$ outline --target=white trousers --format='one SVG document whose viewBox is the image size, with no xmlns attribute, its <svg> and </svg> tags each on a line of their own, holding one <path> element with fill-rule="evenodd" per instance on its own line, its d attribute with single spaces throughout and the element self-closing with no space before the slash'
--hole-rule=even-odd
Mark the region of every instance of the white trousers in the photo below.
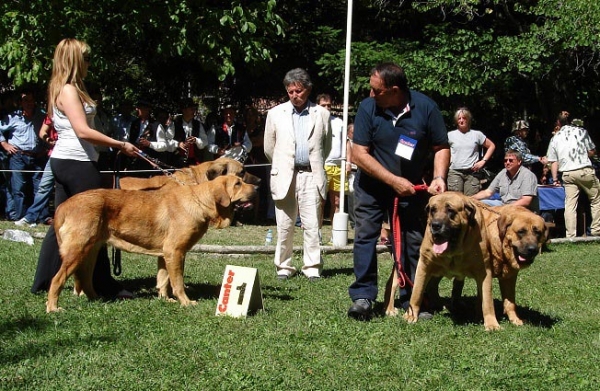
<svg viewBox="0 0 600 391">
<path fill-rule="evenodd" d="M 323 264 L 320 248 L 319 237 L 319 225 L 322 200 L 314 183 L 312 172 L 295 172 L 288 194 L 284 199 L 275 201 L 275 214 L 277 225 L 277 241 L 274 262 L 278 275 L 292 276 L 298 271 L 292 264 L 295 223 L 299 212 L 304 232 L 303 237 L 303 264 L 302 273 L 308 277 L 315 277 L 320 276 Z"/>
</svg>

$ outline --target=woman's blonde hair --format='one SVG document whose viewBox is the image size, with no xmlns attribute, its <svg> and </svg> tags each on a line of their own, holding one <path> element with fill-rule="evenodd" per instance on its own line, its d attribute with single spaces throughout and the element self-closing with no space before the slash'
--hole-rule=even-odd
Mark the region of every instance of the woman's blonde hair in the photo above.
<svg viewBox="0 0 600 391">
<path fill-rule="evenodd" d="M 66 38 L 59 42 L 55 50 L 53 62 L 52 74 L 48 89 L 48 115 L 52 117 L 57 98 L 66 84 L 70 84 L 74 86 L 78 92 L 80 98 L 83 103 L 87 103 L 91 105 L 95 105 L 94 101 L 89 95 L 83 82 L 84 56 L 90 54 L 90 48 L 86 43 L 72 38 Z"/>
<path fill-rule="evenodd" d="M 454 120 L 455 124 L 458 124 L 458 120 L 461 115 L 464 116 L 467 121 L 467 125 L 470 129 L 472 120 L 472 115 L 469 109 L 465 107 L 461 107 L 455 112 L 454 116 Z"/>
</svg>

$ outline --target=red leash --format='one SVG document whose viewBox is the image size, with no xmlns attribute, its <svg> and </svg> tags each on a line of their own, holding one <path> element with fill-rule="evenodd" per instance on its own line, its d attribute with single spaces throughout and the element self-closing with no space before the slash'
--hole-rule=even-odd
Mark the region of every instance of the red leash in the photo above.
<svg viewBox="0 0 600 391">
<path fill-rule="evenodd" d="M 398 280 L 400 288 L 404 288 L 407 283 L 412 287 L 413 283 L 405 272 L 402 267 L 401 259 L 402 249 L 401 230 L 400 217 L 398 212 L 399 200 L 400 196 L 395 196 L 391 223 L 393 226 L 394 254 L 393 255 L 398 276 Z M 413 185 L 413 187 L 416 192 L 427 191 L 429 187 L 425 184 Z"/>
</svg>

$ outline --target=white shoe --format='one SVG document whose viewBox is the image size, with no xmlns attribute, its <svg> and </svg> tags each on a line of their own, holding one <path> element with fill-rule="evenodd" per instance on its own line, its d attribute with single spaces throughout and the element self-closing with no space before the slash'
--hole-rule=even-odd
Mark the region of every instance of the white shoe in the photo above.
<svg viewBox="0 0 600 391">
<path fill-rule="evenodd" d="M 23 218 L 17 221 L 15 221 L 15 225 L 20 226 L 24 226 L 28 225 L 30 227 L 35 227 L 38 225 L 35 223 L 30 223 L 24 216 Z"/>
</svg>

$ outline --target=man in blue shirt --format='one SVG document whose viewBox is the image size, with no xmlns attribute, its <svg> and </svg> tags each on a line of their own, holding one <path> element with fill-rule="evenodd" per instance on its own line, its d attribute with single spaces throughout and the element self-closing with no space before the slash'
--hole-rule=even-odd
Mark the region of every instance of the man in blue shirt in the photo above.
<svg viewBox="0 0 600 391">
<path fill-rule="evenodd" d="M 401 260 L 404 271 L 413 281 L 419 256 L 419 250 L 426 224 L 425 207 L 429 198 L 426 192 L 416 193 L 414 185 L 423 184 L 424 180 L 430 180 L 429 191 L 433 194 L 444 192 L 446 188 L 445 180 L 450 160 L 450 152 L 445 124 L 437 105 L 425 95 L 408 89 L 406 77 L 402 68 L 392 63 L 384 63 L 372 69 L 370 79 L 370 97 L 362 101 L 359 107 L 354 125 L 353 148 L 352 152 L 353 160 L 359 168 L 355 180 L 355 212 L 354 271 L 356 279 L 348 290 L 353 303 L 348 312 L 348 316 L 360 320 L 369 320 L 372 315 L 372 306 L 377 297 L 377 260 L 376 247 L 385 211 L 392 217 L 395 196 L 399 197 L 398 213 L 400 217 L 402 248 Z M 404 290 L 403 302 L 408 302 L 411 290 Z"/>
<path fill-rule="evenodd" d="M 3 122 L 0 126 L 0 144 L 9 156 L 9 168 L 12 172 L 10 183 L 10 191 L 14 208 L 8 212 L 7 218 L 11 220 L 19 220 L 24 216 L 26 208 L 24 207 L 25 195 L 24 191 L 27 181 L 31 181 L 34 194 L 37 190 L 47 158 L 39 142 L 38 134 L 44 119 L 44 114 L 37 108 L 33 91 L 23 91 L 20 96 L 20 103 L 21 109 L 8 116 L 8 120 Z M 23 171 L 34 171 L 33 173 Z"/>
</svg>

